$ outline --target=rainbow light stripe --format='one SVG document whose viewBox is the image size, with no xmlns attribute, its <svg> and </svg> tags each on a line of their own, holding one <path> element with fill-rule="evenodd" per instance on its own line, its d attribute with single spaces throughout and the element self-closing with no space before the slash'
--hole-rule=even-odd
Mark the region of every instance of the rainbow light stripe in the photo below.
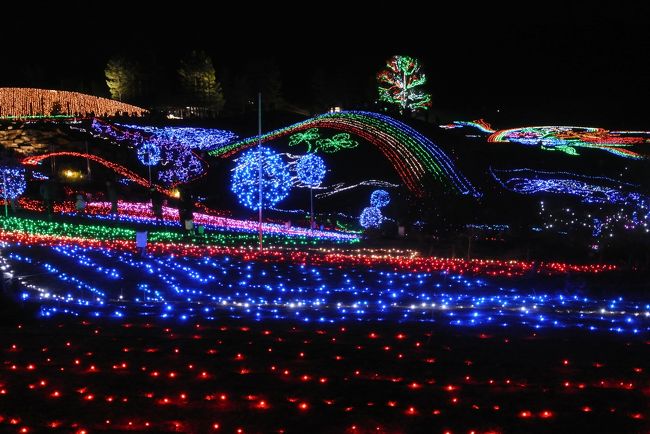
<svg viewBox="0 0 650 434">
<path fill-rule="evenodd" d="M 355 134 L 377 147 L 392 164 L 408 189 L 419 197 L 425 194 L 423 183 L 429 176 L 453 191 L 478 197 L 480 193 L 458 169 L 455 164 L 441 148 L 423 135 L 407 125 L 390 117 L 378 113 L 355 111 L 333 113 L 326 113 L 268 133 L 261 136 L 262 142 L 274 140 L 281 137 L 312 128 L 329 128 Z M 254 136 L 231 144 L 210 152 L 211 156 L 229 157 L 257 143 L 258 137 Z"/>
</svg>

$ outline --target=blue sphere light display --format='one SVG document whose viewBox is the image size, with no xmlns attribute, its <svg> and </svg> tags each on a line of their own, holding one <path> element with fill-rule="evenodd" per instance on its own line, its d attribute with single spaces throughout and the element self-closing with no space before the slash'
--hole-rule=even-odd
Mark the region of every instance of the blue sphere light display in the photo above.
<svg viewBox="0 0 650 434">
<path fill-rule="evenodd" d="M 142 144 L 138 149 L 137 155 L 141 163 L 146 166 L 153 166 L 157 165 L 160 161 L 161 157 L 161 153 L 160 148 L 154 142 L 147 141 Z"/>
<path fill-rule="evenodd" d="M 384 190 L 379 189 L 374 191 L 371 195 L 370 199 L 370 203 L 371 207 L 381 208 L 387 205 L 390 201 L 390 196 L 388 192 Z"/>
<path fill-rule="evenodd" d="M 259 152 L 257 147 L 247 151 L 237 160 L 237 164 L 233 171 L 231 179 L 231 189 L 237 196 L 242 205 L 253 210 L 259 210 L 259 170 L 261 158 L 262 169 L 261 184 L 263 207 L 273 206 L 288 196 L 292 185 L 291 175 L 281 156 L 266 147 L 260 147 Z"/>
<path fill-rule="evenodd" d="M 375 207 L 365 207 L 360 216 L 360 223 L 362 227 L 367 228 L 376 228 L 380 226 L 383 219 L 380 208 Z"/>
<path fill-rule="evenodd" d="M 326 169 L 325 164 L 322 158 L 314 154 L 307 154 L 299 159 L 296 165 L 296 172 L 299 180 L 304 184 L 310 187 L 314 187 L 319 186 L 322 182 L 326 173 Z"/>
<path fill-rule="evenodd" d="M 18 167 L 0 167 L 0 198 L 4 199 L 5 197 L 12 200 L 23 194 L 26 190 L 25 169 Z"/>
</svg>

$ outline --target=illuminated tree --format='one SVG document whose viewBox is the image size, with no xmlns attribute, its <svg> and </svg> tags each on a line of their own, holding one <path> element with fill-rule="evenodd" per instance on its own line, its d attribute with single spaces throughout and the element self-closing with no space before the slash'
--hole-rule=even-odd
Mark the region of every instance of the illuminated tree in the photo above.
<svg viewBox="0 0 650 434">
<path fill-rule="evenodd" d="M 0 198 L 2 199 L 6 198 L 11 200 L 15 199 L 24 193 L 26 189 L 25 170 L 21 167 L 14 167 L 4 166 L 0 168 Z"/>
<path fill-rule="evenodd" d="M 379 208 L 373 207 L 365 207 L 360 216 L 360 223 L 362 227 L 366 228 L 378 228 L 381 224 L 383 220 L 383 217 Z"/>
<path fill-rule="evenodd" d="M 134 95 L 136 86 L 136 70 L 135 65 L 124 57 L 120 56 L 116 56 L 109 60 L 105 69 L 106 83 L 113 99 L 123 101 L 129 99 Z"/>
<path fill-rule="evenodd" d="M 181 61 L 178 71 L 188 104 L 210 110 L 218 114 L 223 108 L 225 101 L 221 85 L 216 79 L 216 73 L 211 59 L 204 51 L 194 51 Z"/>
<path fill-rule="evenodd" d="M 231 184 L 232 191 L 237 195 L 240 203 L 248 208 L 255 210 L 259 210 L 259 194 L 261 188 L 262 200 L 262 207 L 268 207 L 274 205 L 288 196 L 292 183 L 290 173 L 280 155 L 265 147 L 249 149 L 237 160 L 237 164 L 232 173 Z M 261 180 L 260 177 L 260 165 L 261 167 Z"/>
<path fill-rule="evenodd" d="M 396 55 L 389 59 L 386 64 L 387 68 L 379 72 L 377 76 L 379 96 L 379 101 L 397 105 L 402 113 L 406 110 L 414 111 L 420 109 L 427 109 L 431 104 L 431 95 L 425 92 L 422 88 L 426 82 L 426 78 L 425 74 L 420 72 L 421 66 L 419 60 L 406 56 Z"/>
<path fill-rule="evenodd" d="M 388 192 L 384 190 L 379 189 L 372 192 L 370 200 L 371 207 L 381 208 L 386 206 L 390 201 L 390 196 Z"/>
<path fill-rule="evenodd" d="M 26 191 L 25 170 L 21 167 L 2 166 L 0 169 L 0 198 L 5 201 L 5 216 L 7 216 L 7 202 L 9 202 L 14 213 L 16 209 L 16 199 Z"/>
</svg>

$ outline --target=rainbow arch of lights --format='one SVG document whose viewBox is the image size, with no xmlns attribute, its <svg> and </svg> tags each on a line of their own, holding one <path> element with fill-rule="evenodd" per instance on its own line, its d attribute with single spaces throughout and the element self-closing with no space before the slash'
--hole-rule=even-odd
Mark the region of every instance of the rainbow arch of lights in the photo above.
<svg viewBox="0 0 650 434">
<path fill-rule="evenodd" d="M 149 188 L 149 181 L 136 173 L 125 167 L 116 163 L 111 162 L 95 155 L 84 153 L 65 151 L 61 152 L 57 152 L 28 157 L 22 160 L 22 164 L 29 166 L 35 166 L 47 158 L 58 157 L 68 157 L 87 158 L 100 164 L 112 170 L 122 176 L 144 187 Z M 153 184 L 151 186 L 158 191 L 170 197 L 174 197 L 173 192 L 157 185 Z"/>
<path fill-rule="evenodd" d="M 260 140 L 264 142 L 311 128 L 326 128 L 343 131 L 356 135 L 376 146 L 392 164 L 408 189 L 418 196 L 423 196 L 425 192 L 423 183 L 429 176 L 455 192 L 477 196 L 481 194 L 458 169 L 455 164 L 442 149 L 426 137 L 407 125 L 390 117 L 378 113 L 355 111 L 322 114 L 306 120 L 262 135 Z M 212 156 L 228 157 L 257 143 L 259 137 L 255 136 L 231 144 L 210 152 Z"/>
<path fill-rule="evenodd" d="M 77 92 L 30 88 L 0 87 L 0 118 L 18 118 L 49 117 L 53 115 L 57 117 L 83 116 L 93 113 L 98 116 L 113 116 L 117 113 L 143 115 L 147 113 L 146 109 L 114 100 L 85 94 Z"/>
</svg>

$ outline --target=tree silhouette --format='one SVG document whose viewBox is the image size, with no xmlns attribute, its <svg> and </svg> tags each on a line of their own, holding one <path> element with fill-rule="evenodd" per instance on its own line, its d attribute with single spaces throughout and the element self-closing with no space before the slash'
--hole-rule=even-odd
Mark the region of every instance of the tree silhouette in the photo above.
<svg viewBox="0 0 650 434">
<path fill-rule="evenodd" d="M 185 58 L 181 60 L 178 72 L 186 101 L 189 105 L 198 107 L 201 111 L 206 110 L 213 113 L 219 114 L 223 108 L 225 101 L 221 85 L 216 79 L 216 73 L 211 58 L 204 52 L 200 50 L 194 50 Z"/>
</svg>

